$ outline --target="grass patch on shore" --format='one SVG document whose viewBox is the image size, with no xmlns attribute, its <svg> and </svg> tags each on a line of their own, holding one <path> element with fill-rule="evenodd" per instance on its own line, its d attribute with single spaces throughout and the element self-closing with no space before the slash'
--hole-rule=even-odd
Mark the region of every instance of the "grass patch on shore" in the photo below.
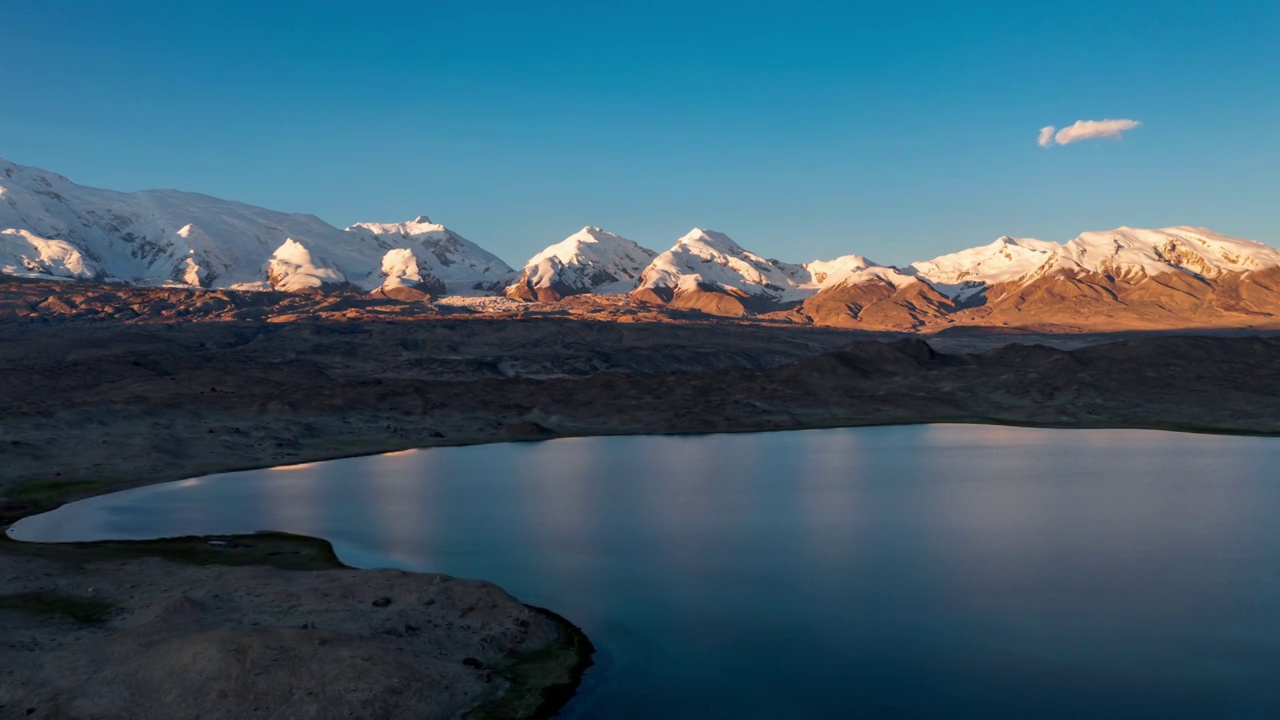
<svg viewBox="0 0 1280 720">
<path fill-rule="evenodd" d="M 196 536 L 144 541 L 130 541 L 72 544 L 72 548 L 85 549 L 103 559 L 124 559 L 136 557 L 159 557 L 175 561 L 198 565 L 266 566 L 287 570 L 321 570 L 347 568 L 340 561 L 329 542 L 319 538 L 280 532 L 264 532 L 251 535 L 221 536 Z"/>
<path fill-rule="evenodd" d="M 70 500 L 83 496 L 93 494 L 117 483 L 107 479 L 40 479 L 16 482 L 0 490 L 0 526 L 11 524 L 22 517 L 52 510 Z"/>
<path fill-rule="evenodd" d="M 32 543 L 15 541 L 0 536 L 0 551 L 79 565 L 96 562 L 120 561 L 155 557 L 195 565 L 265 566 L 288 570 L 307 571 L 348 568 L 337 557 L 330 543 L 324 539 L 279 532 L 264 532 L 250 535 L 210 536 L 192 536 L 142 541 L 112 541 L 57 543 Z"/>
<path fill-rule="evenodd" d="M 78 564 L 94 562 L 154 557 L 198 565 L 266 566 L 290 570 L 322 570 L 348 567 L 339 561 L 330 543 L 323 539 L 281 532 L 262 532 L 249 535 L 221 536 L 191 536 L 144 541 L 113 541 L 58 543 L 22 543 L 0 533 L 0 552 Z M 107 478 L 81 478 L 77 479 L 33 479 L 16 482 L 0 489 L 0 529 L 27 516 L 51 510 L 69 501 L 107 491 L 116 486 L 129 486 L 129 481 Z"/>
<path fill-rule="evenodd" d="M 10 498 L 29 501 L 62 498 L 73 494 L 95 490 L 110 484 L 107 480 L 73 479 L 69 480 L 31 480 L 15 483 L 6 490 L 5 495 Z"/>
<path fill-rule="evenodd" d="M 53 620 L 69 620 L 81 625 L 94 626 L 105 624 L 115 609 L 113 605 L 101 600 L 73 596 L 57 592 L 45 591 L 0 595 L 0 610 L 14 610 Z"/>
</svg>

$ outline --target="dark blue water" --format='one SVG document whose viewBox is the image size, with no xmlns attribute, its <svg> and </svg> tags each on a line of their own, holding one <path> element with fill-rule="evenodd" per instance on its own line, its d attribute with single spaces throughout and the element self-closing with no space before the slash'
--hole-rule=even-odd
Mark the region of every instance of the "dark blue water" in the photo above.
<svg viewBox="0 0 1280 720">
<path fill-rule="evenodd" d="M 349 565 L 434 571 L 493 580 L 526 602 L 553 608 L 584 628 L 600 648 L 599 662 L 564 715 L 575 718 L 1036 717 L 1280 717 L 1280 440 L 1136 431 L 1073 431 L 942 425 L 693 437 L 618 437 L 428 450 L 189 480 L 90 499 L 17 524 L 18 538 L 53 541 L 281 530 L 328 538 Z"/>
</svg>

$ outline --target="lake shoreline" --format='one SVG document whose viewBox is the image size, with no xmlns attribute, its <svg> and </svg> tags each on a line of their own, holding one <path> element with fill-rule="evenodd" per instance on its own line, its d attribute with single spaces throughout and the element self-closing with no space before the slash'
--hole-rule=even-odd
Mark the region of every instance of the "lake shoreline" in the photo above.
<svg viewBox="0 0 1280 720">
<path fill-rule="evenodd" d="M 114 329 L 63 327 L 56 332 L 20 334 L 0 346 L 0 426 L 5 462 L 0 474 L 0 526 L 77 499 L 134 487 L 219 473 L 424 448 L 590 436 L 748 432 L 947 422 L 1090 428 L 1111 427 L 1261 435 L 1280 435 L 1280 379 L 1272 361 L 1280 344 L 1275 338 L 1152 337 L 1064 351 L 1041 345 L 1009 345 L 971 354 L 941 354 L 923 341 L 858 342 L 861 334 L 729 326 L 689 330 L 670 326 L 616 328 L 588 322 L 542 320 L 535 322 L 345 326 L 144 326 Z M 13 566 L 10 574 L 34 577 L 38 566 L 12 543 L 0 543 L 0 557 Z"/>
<path fill-rule="evenodd" d="M 1210 480 L 1215 460 L 1250 457 L 1239 449 L 1276 448 L 1273 440 L 1181 437 L 1165 432 L 1012 430 L 993 426 L 951 425 L 681 438 L 653 436 L 556 443 L 508 443 L 504 446 L 381 456 L 283 472 L 241 473 L 95 503 L 20 534 L 24 538 L 53 540 L 117 536 L 162 537 L 198 521 L 202 531 L 238 532 L 253 527 L 282 527 L 332 539 L 348 561 L 365 567 L 401 562 L 403 567 L 490 578 L 547 606 L 572 608 L 605 651 L 603 676 L 589 676 L 578 713 L 612 707 L 638 669 L 613 662 L 637 653 L 628 638 L 660 638 L 655 630 L 685 627 L 708 612 L 697 602 L 651 625 L 627 625 L 654 620 L 623 598 L 637 598 L 636 607 L 677 607 L 654 601 L 648 588 L 670 586 L 661 597 L 687 597 L 690 576 L 653 571 L 636 588 L 632 569 L 612 574 L 627 583 L 625 594 L 596 577 L 602 567 L 641 567 L 644 562 L 600 562 L 624 547 L 640 548 L 632 559 L 653 558 L 694 573 L 730 597 L 753 596 L 733 582 L 760 583 L 755 570 L 742 574 L 740 557 L 793 558 L 798 566 L 831 572 L 838 538 L 856 555 L 880 544 L 867 544 L 898 523 L 877 510 L 923 511 L 925 526 L 954 529 L 968 520 L 976 538 L 998 537 L 1062 503 L 1087 517 L 1116 517 L 1100 505 L 1079 501 L 1114 496 L 1125 500 L 1135 522 L 1162 507 L 1221 529 L 1228 520 L 1218 513 L 1198 513 L 1206 497 L 1235 498 L 1229 476 Z M 796 524 L 768 518 L 756 540 L 787 550 L 776 555 L 723 542 L 723 538 L 752 536 L 720 525 L 745 507 L 772 517 L 775 510 L 791 508 Z M 730 548 L 728 564 L 704 576 L 695 552 L 687 564 L 668 555 L 675 548 Z M 699 535 L 699 519 L 687 509 L 735 496 L 705 527 L 722 527 L 721 541 L 679 542 Z M 759 599 L 718 603 L 739 613 L 719 629 L 753 626 L 743 608 L 759 608 Z M 1256 457 L 1236 460 L 1239 480 L 1251 473 L 1255 487 L 1268 476 Z M 651 542 L 620 543 L 614 527 L 645 528 Z M 903 452 L 902 437 L 923 438 L 940 454 Z M 692 459 L 700 482 L 658 469 L 677 467 Z M 761 627 L 806 623 L 804 617 L 785 612 Z M 1036 466 L 1063 470 L 1049 484 L 1037 483 Z M 1143 471 L 1128 464 L 1126 454 L 1161 461 Z M 1132 522 L 1113 522 L 1111 540 L 1128 538 Z M 608 459 L 636 470 L 601 476 Z M 886 469 L 875 456 L 900 458 L 902 473 Z M 978 543 L 999 557 L 1018 556 L 1017 550 Z M 778 685 L 755 681 L 784 695 L 795 688 L 778 677 Z M 1062 446 L 1098 449 L 1099 453 L 1052 453 Z M 810 467 L 814 473 L 787 477 L 779 468 Z M 871 597 L 863 580 L 850 579 L 856 596 Z M 608 511 L 625 513 L 638 508 L 634 526 Z M 848 512 L 848 524 L 831 525 L 838 508 Z M 813 493 L 832 499 L 818 511 Z M 973 504 L 974 491 L 997 502 Z M 578 558 L 573 548 L 602 548 Z M 679 653 L 669 636 L 658 645 Z M 590 497 L 594 502 L 582 507 L 570 500 Z M 575 523 L 565 512 L 596 522 Z M 1030 532 L 1029 544 L 1047 539 Z M 368 488 L 350 480 L 367 476 Z M 735 448 L 730 456 L 709 450 Z M 885 565 L 873 560 L 862 571 Z M 538 470 L 522 477 L 520 467 Z"/>
<path fill-rule="evenodd" d="M 468 711 L 468 717 L 551 718 L 572 699 L 586 672 L 592 665 L 595 649 L 587 635 L 570 621 L 550 610 L 526 606 L 559 627 L 557 644 L 544 649 L 527 673 L 519 658 L 499 671 L 512 685 L 506 693 Z M 404 448 L 397 447 L 331 457 L 309 457 L 304 462 L 320 462 L 411 450 L 472 446 L 509 442 L 532 442 L 579 437 L 600 437 L 609 435 L 560 435 L 549 437 L 542 433 L 532 433 L 528 438 L 490 438 L 456 442 L 438 442 L 424 447 Z M 1022 423 L 1002 423 L 979 419 L 967 420 L 941 419 L 918 424 L 978 424 L 1065 429 L 1126 429 L 1171 430 L 1200 434 L 1275 436 L 1275 432 L 1234 432 L 1181 428 L 1103 426 L 1097 427 L 1035 425 Z M 55 504 L 43 507 L 36 512 L 46 512 L 69 502 L 128 489 L 188 479 L 159 477 L 139 478 L 122 486 L 103 486 L 87 491 L 74 491 L 58 497 Z M 238 544 L 260 540 L 258 535 L 210 535 L 165 540 L 187 547 L 166 556 L 184 563 L 183 551 L 199 552 L 212 542 Z M 154 554 L 147 548 L 153 541 L 102 541 L 92 542 L 47 544 L 53 547 L 81 551 L 133 545 L 142 557 Z M 32 545 L 6 536 L 0 539 L 0 562 L 12 577 L 29 567 L 20 559 L 25 553 L 12 551 L 16 545 Z M 325 546 L 335 569 L 356 570 L 338 560 L 328 540 L 317 537 L 272 533 L 279 536 L 280 545 L 320 543 Z M 739 434 L 882 426 L 886 424 L 841 424 L 761 430 L 757 428 L 721 430 L 714 434 Z M 150 572 L 145 563 L 133 563 L 110 571 L 135 576 Z M 46 628 L 46 632 L 76 634 L 84 631 L 75 623 Z M 227 468 L 211 474 L 270 468 L 278 465 L 263 464 L 256 467 Z M 21 515 L 5 517 L 6 526 L 34 513 L 25 511 Z M 693 436 L 712 433 L 648 433 L 652 435 Z M 220 563 L 220 559 L 203 558 L 200 562 Z M 259 558 L 256 563 L 268 565 L 268 558 Z M 435 574 L 420 574 L 425 582 Z M 56 493 L 58 483 L 49 488 Z M 107 584 L 98 579 L 97 585 Z M 552 652 L 550 661 L 545 655 Z"/>
<path fill-rule="evenodd" d="M 315 695 L 306 677 L 315 672 L 333 674 L 344 662 L 306 645 L 318 629 L 322 649 L 330 643 L 366 647 L 367 660 L 393 660 L 425 627 L 431 653 L 453 658 L 444 663 L 431 659 L 426 676 L 397 679 L 397 683 L 446 683 L 444 697 L 415 698 L 412 703 L 379 705 L 380 712 L 442 718 L 462 712 L 469 718 L 550 718 L 573 697 L 596 650 L 583 631 L 567 619 L 546 609 L 520 603 L 494 584 L 438 574 L 352 568 L 341 561 L 324 538 L 270 531 L 245 535 L 201 535 L 153 540 L 35 543 L 0 535 L 0 570 L 9 579 L 0 598 L 0 658 L 13 670 L 0 679 L 0 696 L 46 715 L 61 712 L 126 713 L 134 717 L 165 717 L 193 699 L 179 687 L 156 693 L 165 703 L 139 707 L 110 704 L 120 685 L 130 688 L 140 669 L 108 670 L 71 683 L 83 657 L 113 656 L 138 643 L 179 646 L 184 657 L 193 653 L 221 657 L 249 646 L 248 664 L 274 662 L 279 652 L 297 653 L 292 668 L 273 667 L 270 686 L 246 695 L 239 679 L 248 667 L 226 674 L 215 669 L 188 685 L 215 689 L 222 708 L 272 708 L 284 712 L 329 712 L 347 697 L 299 700 L 280 693 L 280 686 Z M 365 590 L 367 584 L 390 574 L 406 595 L 430 593 L 443 582 L 463 591 L 427 597 L 426 608 L 406 608 L 403 632 L 378 620 L 402 598 Z M 482 604 L 501 609 L 505 616 L 482 619 L 486 640 L 478 644 L 474 634 L 457 637 L 451 617 L 467 617 Z M 344 692 L 362 700 L 352 708 L 368 710 L 376 695 L 401 692 L 380 679 L 369 682 L 348 675 Z M 275 617 L 281 607 L 257 598 L 289 596 L 288 611 L 327 613 L 322 620 L 297 624 Z M 243 625 L 246 616 L 259 617 L 212 648 L 204 646 L 204 628 Z M 209 599 L 246 584 L 256 591 L 230 609 Z M 356 577 L 362 577 L 339 613 L 321 606 Z M 49 647 L 37 663 L 19 662 L 23 648 Z M 163 614 L 144 623 L 130 622 L 159 604 Z M 199 612 L 169 612 L 174 602 L 184 606 L 194 599 Z M 53 648 L 74 648 L 75 661 Z M 263 650 L 262 632 L 269 633 L 271 646 Z"/>
</svg>

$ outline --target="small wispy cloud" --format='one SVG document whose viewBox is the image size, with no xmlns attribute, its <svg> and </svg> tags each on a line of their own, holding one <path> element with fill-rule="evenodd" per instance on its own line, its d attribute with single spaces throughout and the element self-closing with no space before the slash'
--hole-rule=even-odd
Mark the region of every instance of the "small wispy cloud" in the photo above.
<svg viewBox="0 0 1280 720">
<path fill-rule="evenodd" d="M 1142 123 L 1129 119 L 1107 119 L 1103 120 L 1079 120 L 1072 124 L 1059 130 L 1052 126 L 1041 127 L 1037 141 L 1040 146 L 1065 145 L 1083 140 L 1104 138 L 1120 139 L 1123 132 L 1139 127 Z"/>
</svg>

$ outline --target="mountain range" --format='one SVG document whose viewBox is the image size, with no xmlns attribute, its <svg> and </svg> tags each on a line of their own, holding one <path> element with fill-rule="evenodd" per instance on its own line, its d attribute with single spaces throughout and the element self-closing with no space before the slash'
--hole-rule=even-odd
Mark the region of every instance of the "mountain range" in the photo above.
<svg viewBox="0 0 1280 720">
<path fill-rule="evenodd" d="M 1261 243 L 1229 237 L 1203 228 L 1119 229 L 1085 233 L 1064 244 L 1004 236 L 990 244 L 899 267 L 880 265 L 858 254 L 797 265 L 756 255 L 723 233 L 695 228 L 661 254 L 599 227 L 587 227 L 532 256 L 519 272 L 476 244 L 423 215 L 404 223 L 358 223 L 340 230 L 314 216 L 280 212 L 194 193 L 160 189 L 126 193 L 80 186 L 59 175 L 0 159 L 0 273 L 7 275 L 252 291 L 376 293 L 399 301 L 425 300 L 446 295 L 504 295 L 515 300 L 548 303 L 583 294 L 628 295 L 633 302 L 732 317 L 753 316 L 826 325 L 905 330 L 955 325 L 1097 327 L 1243 326 L 1280 317 L 1280 251 Z"/>
<path fill-rule="evenodd" d="M 466 295 L 499 293 L 514 271 L 497 257 L 425 216 L 401 224 L 361 223 L 340 230 L 311 215 L 284 213 L 195 193 L 155 190 L 126 193 L 80 186 L 59 175 L 0 159 L 0 271 L 9 274 L 113 281 L 144 285 L 178 284 L 208 288 L 297 291 L 337 289 L 421 288 L 424 293 Z"/>
</svg>

